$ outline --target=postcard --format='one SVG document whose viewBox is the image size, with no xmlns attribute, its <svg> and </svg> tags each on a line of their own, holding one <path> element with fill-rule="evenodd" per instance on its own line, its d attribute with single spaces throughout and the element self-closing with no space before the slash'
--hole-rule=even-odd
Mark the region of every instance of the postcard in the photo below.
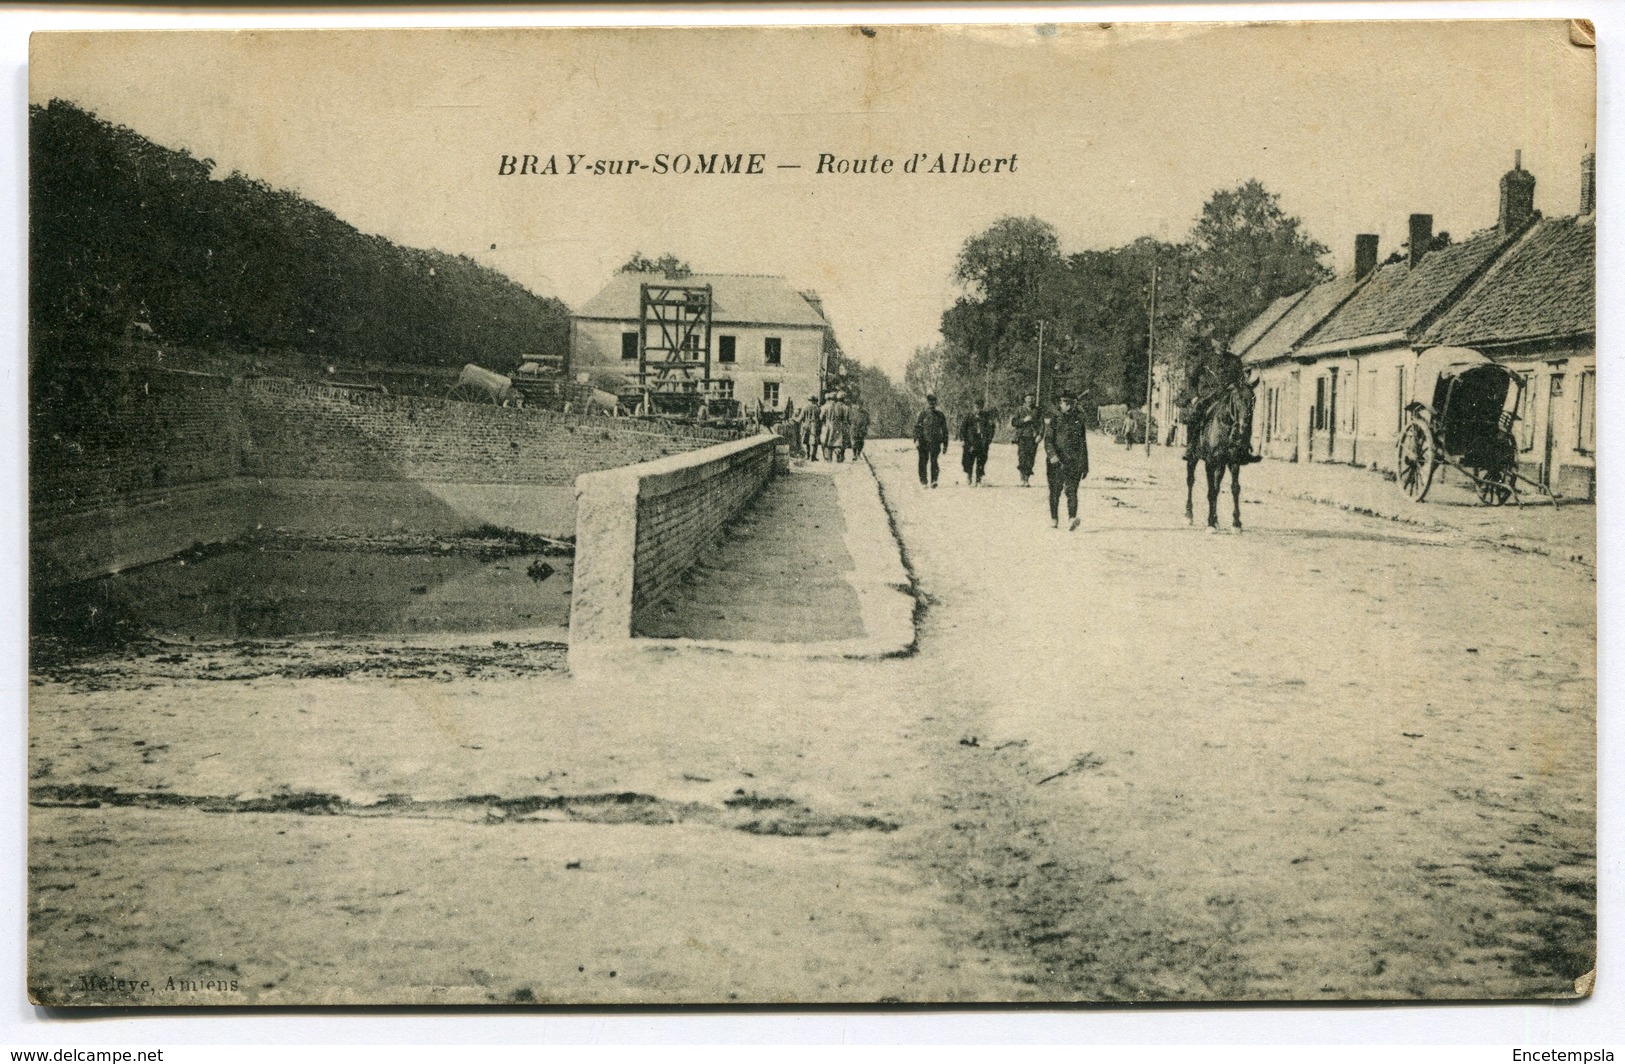
<svg viewBox="0 0 1625 1064">
<path fill-rule="evenodd" d="M 1596 50 L 1585 22 L 1463 21 L 566 29 L 52 32 L 33 36 L 29 75 L 28 989 L 48 1006 L 1440 1002 L 1588 997 L 1597 955 Z"/>
</svg>

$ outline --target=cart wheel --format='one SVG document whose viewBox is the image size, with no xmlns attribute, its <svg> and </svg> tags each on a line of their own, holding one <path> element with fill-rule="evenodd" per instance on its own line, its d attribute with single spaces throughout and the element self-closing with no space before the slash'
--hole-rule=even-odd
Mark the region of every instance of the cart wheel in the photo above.
<svg viewBox="0 0 1625 1064">
<path fill-rule="evenodd" d="M 1481 471 L 1475 470 L 1473 474 L 1476 493 L 1482 503 L 1492 506 L 1502 506 L 1511 498 L 1512 492 L 1510 485 L 1506 483 L 1501 472 L 1486 470 Z"/>
<path fill-rule="evenodd" d="M 445 395 L 448 400 L 480 404 L 500 405 L 500 400 L 491 393 L 479 388 L 459 384 L 452 387 Z"/>
<path fill-rule="evenodd" d="M 1405 428 L 1399 439 L 1396 468 L 1398 484 L 1403 492 L 1414 501 L 1421 502 L 1426 496 L 1435 472 L 1436 458 L 1434 441 L 1430 432 L 1422 425 L 1412 423 Z"/>
</svg>

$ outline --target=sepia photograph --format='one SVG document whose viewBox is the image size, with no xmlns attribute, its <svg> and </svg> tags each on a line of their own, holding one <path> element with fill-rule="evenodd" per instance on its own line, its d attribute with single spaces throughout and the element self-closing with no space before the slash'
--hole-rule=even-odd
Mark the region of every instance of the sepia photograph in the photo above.
<svg viewBox="0 0 1625 1064">
<path fill-rule="evenodd" d="M 32 36 L 27 74 L 26 994 L 36 1006 L 708 1006 L 1572 1002 L 1592 995 L 1598 959 L 1597 37 L 1584 19 L 1450 21 L 44 32 Z"/>
</svg>

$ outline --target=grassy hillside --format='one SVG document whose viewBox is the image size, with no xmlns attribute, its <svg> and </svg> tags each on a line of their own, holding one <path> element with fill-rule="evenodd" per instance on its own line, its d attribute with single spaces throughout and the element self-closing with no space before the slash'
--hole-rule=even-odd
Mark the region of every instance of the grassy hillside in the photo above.
<svg viewBox="0 0 1625 1064">
<path fill-rule="evenodd" d="M 525 352 L 564 352 L 568 341 L 568 309 L 556 299 L 544 298 L 464 256 L 402 246 L 358 230 L 311 201 L 237 172 L 219 176 L 212 161 L 165 148 L 60 99 L 30 109 L 31 352 L 86 358 L 86 353 L 112 349 L 97 340 L 157 340 L 193 349 L 295 357 L 340 366 L 457 366 L 467 362 L 508 369 Z"/>
</svg>

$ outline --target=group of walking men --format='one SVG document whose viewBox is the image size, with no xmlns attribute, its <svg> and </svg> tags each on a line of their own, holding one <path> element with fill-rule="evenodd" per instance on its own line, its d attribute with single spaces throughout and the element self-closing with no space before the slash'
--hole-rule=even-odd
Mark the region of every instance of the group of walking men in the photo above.
<svg viewBox="0 0 1625 1064">
<path fill-rule="evenodd" d="M 1084 423 L 1073 393 L 1063 392 L 1058 398 L 1058 409 L 1045 417 L 1038 406 L 1035 394 L 1028 394 L 1010 422 L 1017 449 L 1017 463 L 1022 487 L 1030 486 L 1040 442 L 1043 446 L 1052 527 L 1059 527 L 1059 503 L 1063 494 L 1066 498 L 1070 531 L 1078 528 L 1079 483 L 1088 475 L 1089 463 Z M 939 457 L 947 452 L 949 441 L 947 420 L 933 395 L 926 396 L 927 406 L 917 419 L 913 431 L 918 455 L 918 474 L 922 487 L 937 488 L 939 477 Z M 982 484 L 989 452 L 997 427 L 996 419 L 983 400 L 977 400 L 975 410 L 961 419 L 962 465 L 968 487 Z"/>
<path fill-rule="evenodd" d="M 870 414 L 861 402 L 847 403 L 842 392 L 831 392 L 821 404 L 816 396 L 811 396 L 798 415 L 801 445 L 809 460 L 818 461 L 820 449 L 825 461 L 844 462 L 847 450 L 851 449 L 854 459 L 862 455 L 870 423 Z"/>
</svg>

